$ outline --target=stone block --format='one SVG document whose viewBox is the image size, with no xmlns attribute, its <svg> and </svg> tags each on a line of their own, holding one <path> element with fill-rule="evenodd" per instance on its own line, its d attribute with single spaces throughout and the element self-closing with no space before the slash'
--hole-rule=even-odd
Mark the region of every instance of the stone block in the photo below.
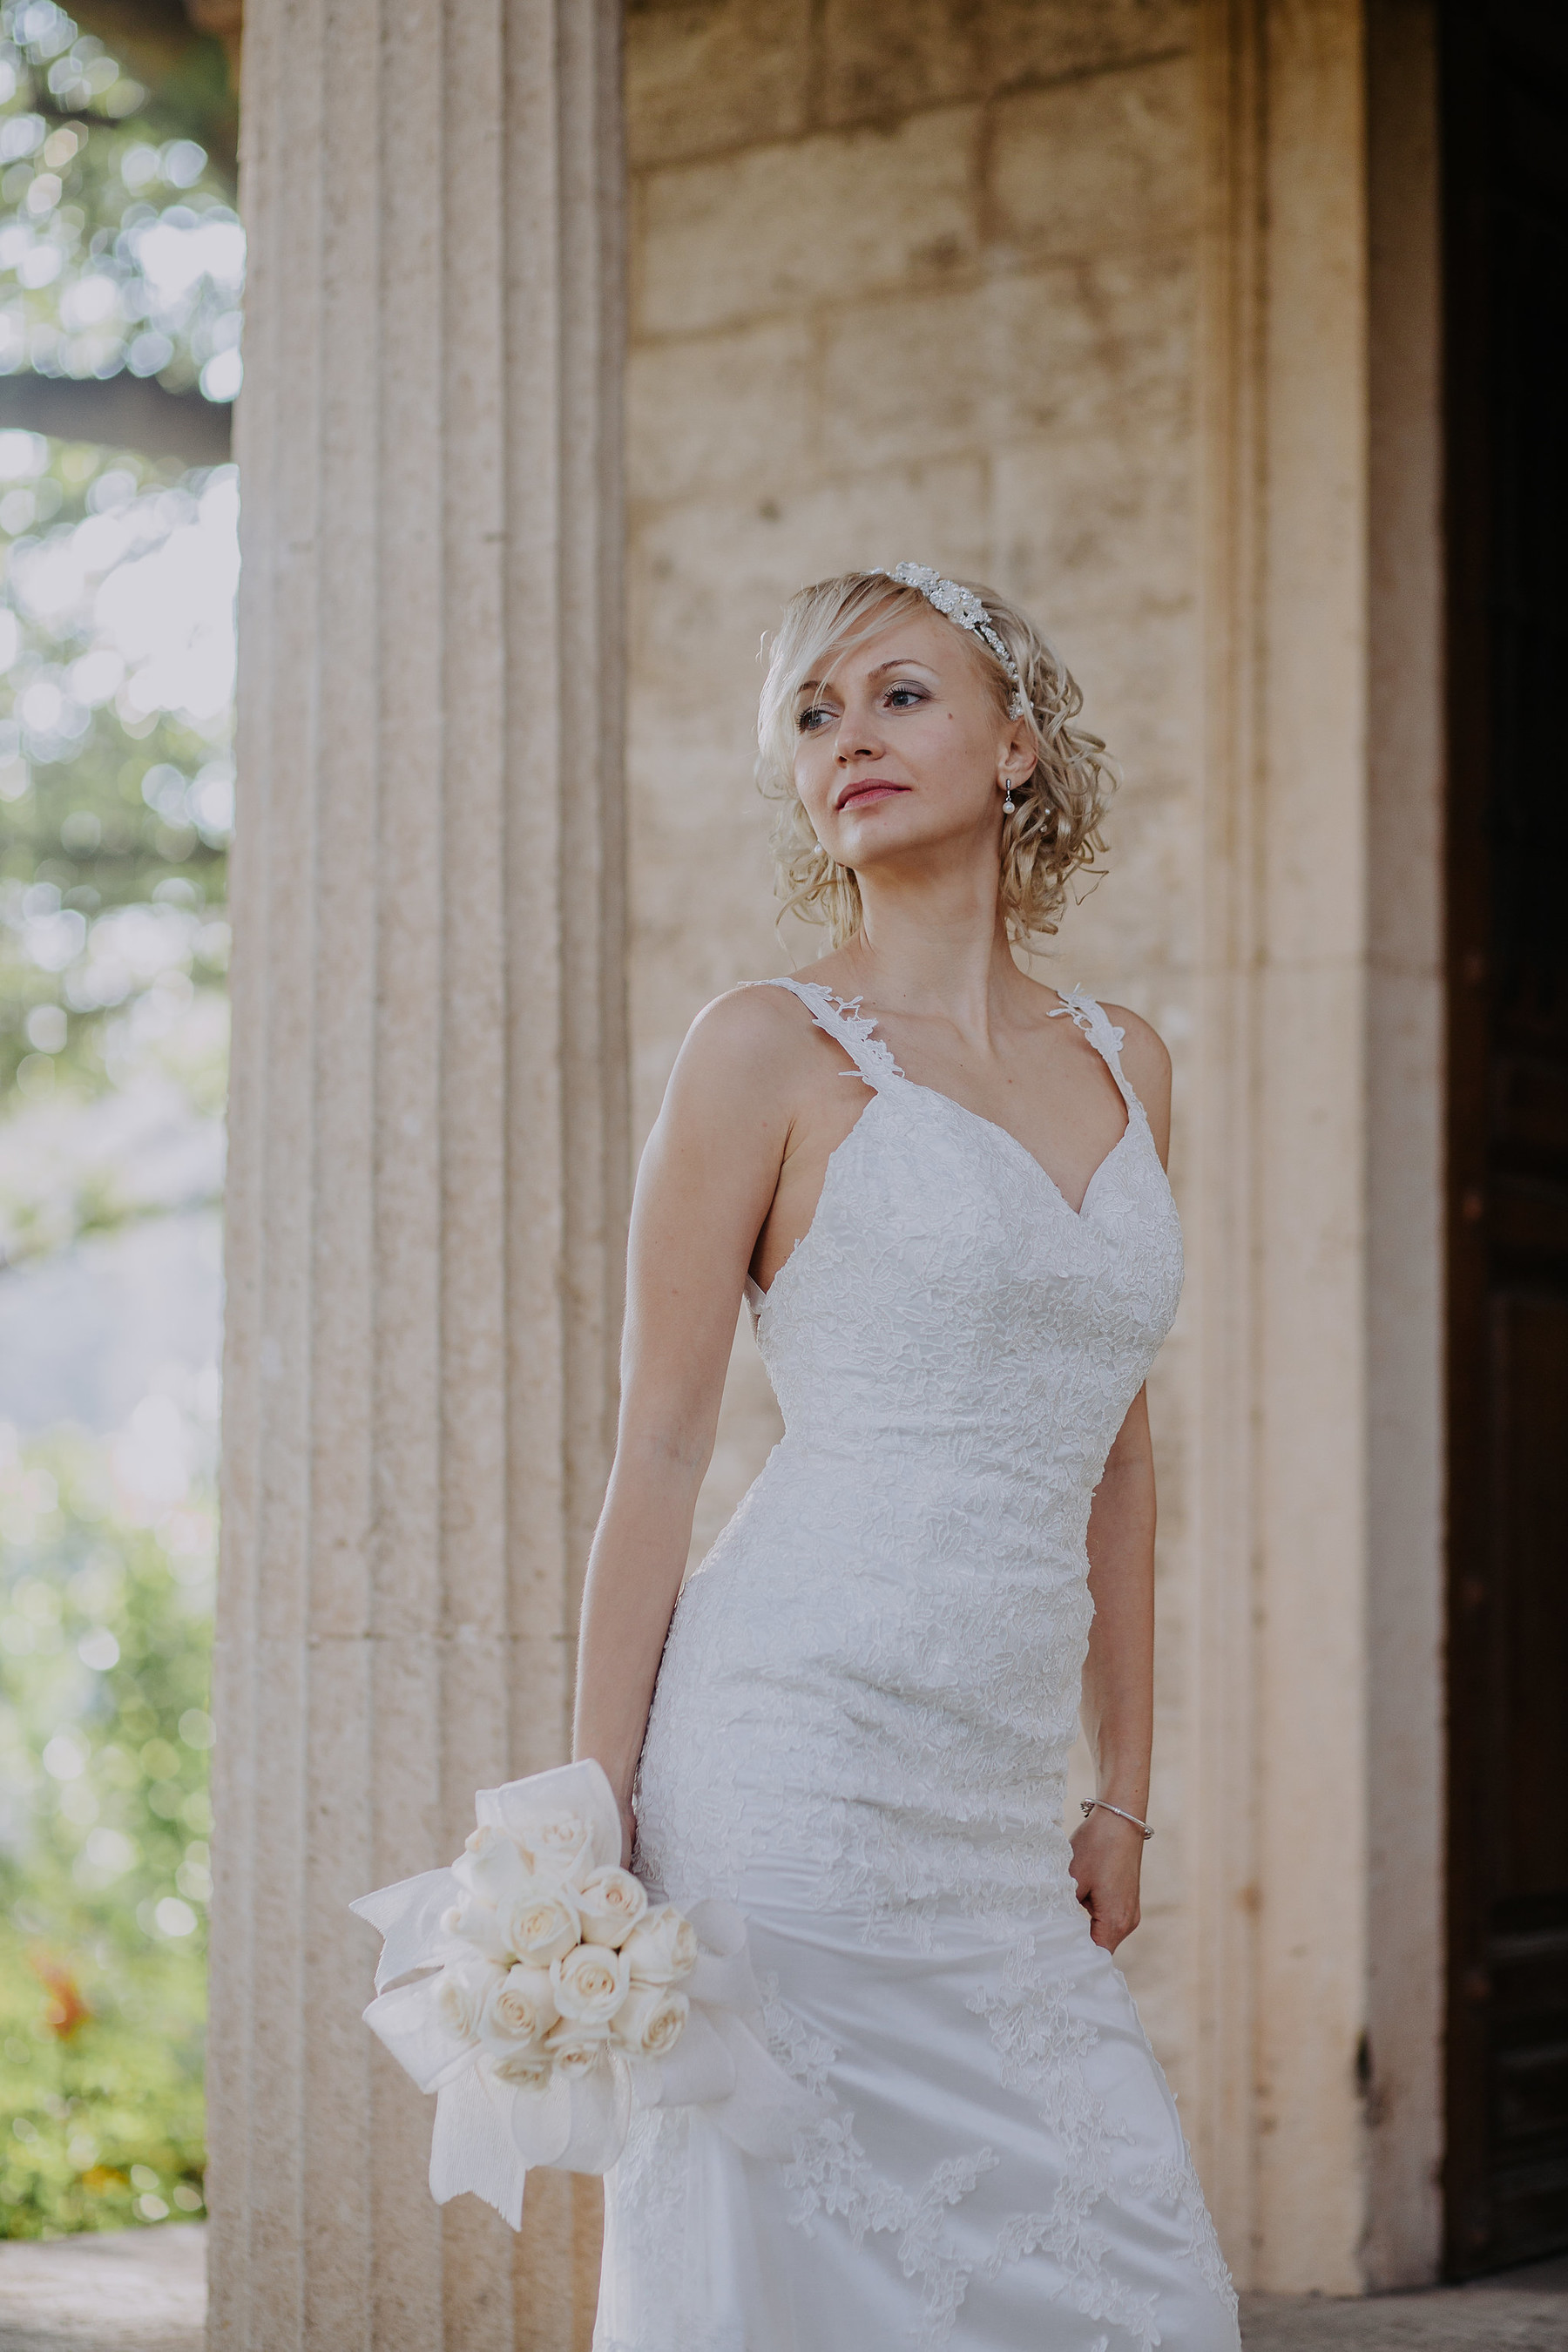
<svg viewBox="0 0 1568 2352">
<path fill-rule="evenodd" d="M 629 357 L 627 382 L 627 482 L 634 531 L 639 505 L 733 488 L 763 495 L 786 488 L 808 468 L 813 434 L 814 349 L 810 328 L 805 319 L 789 319 L 696 338 L 641 344 Z"/>
<path fill-rule="evenodd" d="M 918 109 L 983 96 L 988 83 L 989 8 L 974 6 L 973 0 L 826 0 L 823 14 L 821 63 L 811 83 L 815 115 L 822 124 L 836 126 L 900 120 Z"/>
<path fill-rule="evenodd" d="M 1005 346 L 1005 288 L 983 284 L 951 289 L 905 289 L 835 312 L 824 322 L 820 443 L 826 464 L 841 474 L 966 455 L 979 457 L 993 438 L 1007 395 L 1002 360 Z"/>
<path fill-rule="evenodd" d="M 1089 6 L 1081 0 L 986 0 L 984 11 L 992 87 L 1010 87 L 1021 81 L 1041 82 L 1094 71 L 1192 47 L 1196 40 L 1197 0 L 1096 0 Z"/>
<path fill-rule="evenodd" d="M 843 569 L 910 558 L 983 577 L 989 551 L 984 467 L 976 459 L 892 468 L 803 487 L 782 498 L 691 500 L 647 520 L 631 553 L 634 698 L 630 740 L 637 756 L 643 729 L 655 708 L 668 710 L 687 731 L 700 721 L 705 730 L 719 708 L 745 716 L 726 721 L 723 739 L 750 746 L 761 679 L 757 656 L 761 636 L 776 626 L 784 601 L 796 588 Z M 723 705 L 710 702 L 717 684 Z"/>
<path fill-rule="evenodd" d="M 867 300 L 823 321 L 820 444 L 826 464 L 843 471 L 986 450 L 1021 436 L 1100 435 L 1169 444 L 1190 427 L 1194 285 L 1186 256 L 1158 252 L 1011 272 L 952 289 L 907 290 Z"/>
<path fill-rule="evenodd" d="M 1188 439 L 1193 430 L 1192 384 L 1197 291 L 1192 255 L 1183 247 L 1158 246 L 1084 261 L 1044 266 L 1010 275 L 998 283 L 996 317 L 1002 334 L 995 362 L 1007 436 L 1120 435 L 1130 439 Z"/>
<path fill-rule="evenodd" d="M 633 169 L 789 138 L 806 128 L 810 63 L 811 10 L 808 0 L 631 0 L 625 19 L 626 111 L 628 160 Z"/>
<path fill-rule="evenodd" d="M 1191 236 L 1195 218 L 1196 184 L 1194 71 L 1191 59 L 1180 56 L 1006 97 L 994 109 L 988 179 L 987 236 L 1020 248 L 1064 257 L 1089 257 Z"/>
<path fill-rule="evenodd" d="M 975 143 L 978 119 L 973 108 L 955 107 L 900 122 L 888 130 L 831 133 L 647 174 L 638 187 L 633 219 L 632 315 L 634 335 L 691 333 L 825 300 L 850 303 L 879 289 L 939 284 L 977 252 Z"/>
</svg>

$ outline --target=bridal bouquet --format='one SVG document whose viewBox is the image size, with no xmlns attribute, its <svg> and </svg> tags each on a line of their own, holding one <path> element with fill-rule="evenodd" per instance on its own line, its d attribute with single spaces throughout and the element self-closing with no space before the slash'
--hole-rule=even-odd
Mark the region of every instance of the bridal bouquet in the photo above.
<svg viewBox="0 0 1568 2352">
<path fill-rule="evenodd" d="M 422 2090 L 437 2095 L 429 2184 L 437 2202 L 471 2189 L 520 2227 L 526 2169 L 535 2166 L 602 2174 L 621 2154 L 634 2104 L 697 2106 L 749 2153 L 783 2158 L 819 2109 L 768 2054 L 742 1917 L 731 1904 L 710 1897 L 686 1913 L 653 1903 L 639 1879 L 618 1866 L 622 1824 L 612 1790 L 600 1766 L 584 1761 L 476 1795 L 477 1826 L 454 1864 L 366 1895 L 352 1906 L 384 1939 L 366 2021 Z"/>
</svg>

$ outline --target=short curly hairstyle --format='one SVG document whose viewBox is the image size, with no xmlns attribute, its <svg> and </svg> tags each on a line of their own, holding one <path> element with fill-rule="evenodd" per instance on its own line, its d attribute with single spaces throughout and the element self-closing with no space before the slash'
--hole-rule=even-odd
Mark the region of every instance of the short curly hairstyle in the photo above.
<svg viewBox="0 0 1568 2352">
<path fill-rule="evenodd" d="M 990 587 L 963 581 L 983 603 L 989 619 L 1017 666 L 1037 757 L 1031 775 L 1013 787 L 1016 814 L 1005 818 L 999 889 L 1008 937 L 1019 945 L 1056 930 L 1072 874 L 1093 871 L 1106 846 L 1100 826 L 1118 773 L 1100 737 L 1076 724 L 1083 697 L 1068 669 L 1026 614 Z M 780 805 L 772 837 L 776 888 L 786 910 L 827 925 L 836 949 L 856 934 L 862 924 L 860 894 L 855 873 L 834 861 L 818 840 L 795 788 L 796 702 L 801 683 L 837 663 L 902 613 L 931 614 L 934 609 L 918 589 L 897 583 L 884 572 L 860 571 L 839 575 L 804 588 L 790 599 L 773 643 L 759 709 L 757 780 L 763 795 Z M 1013 684 L 984 639 L 951 622 L 994 685 L 1000 714 L 1006 716 Z"/>
</svg>

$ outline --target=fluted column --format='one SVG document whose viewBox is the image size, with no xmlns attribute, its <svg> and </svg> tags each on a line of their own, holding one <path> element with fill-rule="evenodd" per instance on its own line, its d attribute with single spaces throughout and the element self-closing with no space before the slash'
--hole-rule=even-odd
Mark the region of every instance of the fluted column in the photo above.
<svg viewBox="0 0 1568 2352">
<path fill-rule="evenodd" d="M 576 1588 L 610 1444 L 626 1160 L 618 612 L 620 132 L 616 6 L 577 0 L 251 0 L 245 34 L 242 198 L 253 254 L 239 443 L 245 520 L 223 1563 L 216 1685 L 219 1733 L 210 2107 L 214 2347 L 571 2352 L 591 2328 L 597 2190 L 561 2176 L 535 2177 L 521 2241 L 469 2198 L 438 2211 L 423 2185 L 432 2112 L 360 2024 L 375 1939 L 345 1908 L 353 1895 L 450 1857 L 470 1824 L 473 1788 L 564 1757 Z"/>
</svg>

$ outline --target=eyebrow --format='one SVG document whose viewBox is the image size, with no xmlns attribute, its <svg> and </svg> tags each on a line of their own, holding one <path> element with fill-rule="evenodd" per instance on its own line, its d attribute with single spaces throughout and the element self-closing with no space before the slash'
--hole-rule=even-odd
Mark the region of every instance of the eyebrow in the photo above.
<svg viewBox="0 0 1568 2352">
<path fill-rule="evenodd" d="M 933 677 L 937 674 L 933 667 L 926 664 L 914 657 L 895 657 L 878 666 L 868 675 L 873 678 L 880 677 L 892 670 L 910 667 L 921 667 Z M 798 695 L 810 694 L 819 691 L 824 681 L 810 679 L 801 682 L 796 690 Z"/>
</svg>

